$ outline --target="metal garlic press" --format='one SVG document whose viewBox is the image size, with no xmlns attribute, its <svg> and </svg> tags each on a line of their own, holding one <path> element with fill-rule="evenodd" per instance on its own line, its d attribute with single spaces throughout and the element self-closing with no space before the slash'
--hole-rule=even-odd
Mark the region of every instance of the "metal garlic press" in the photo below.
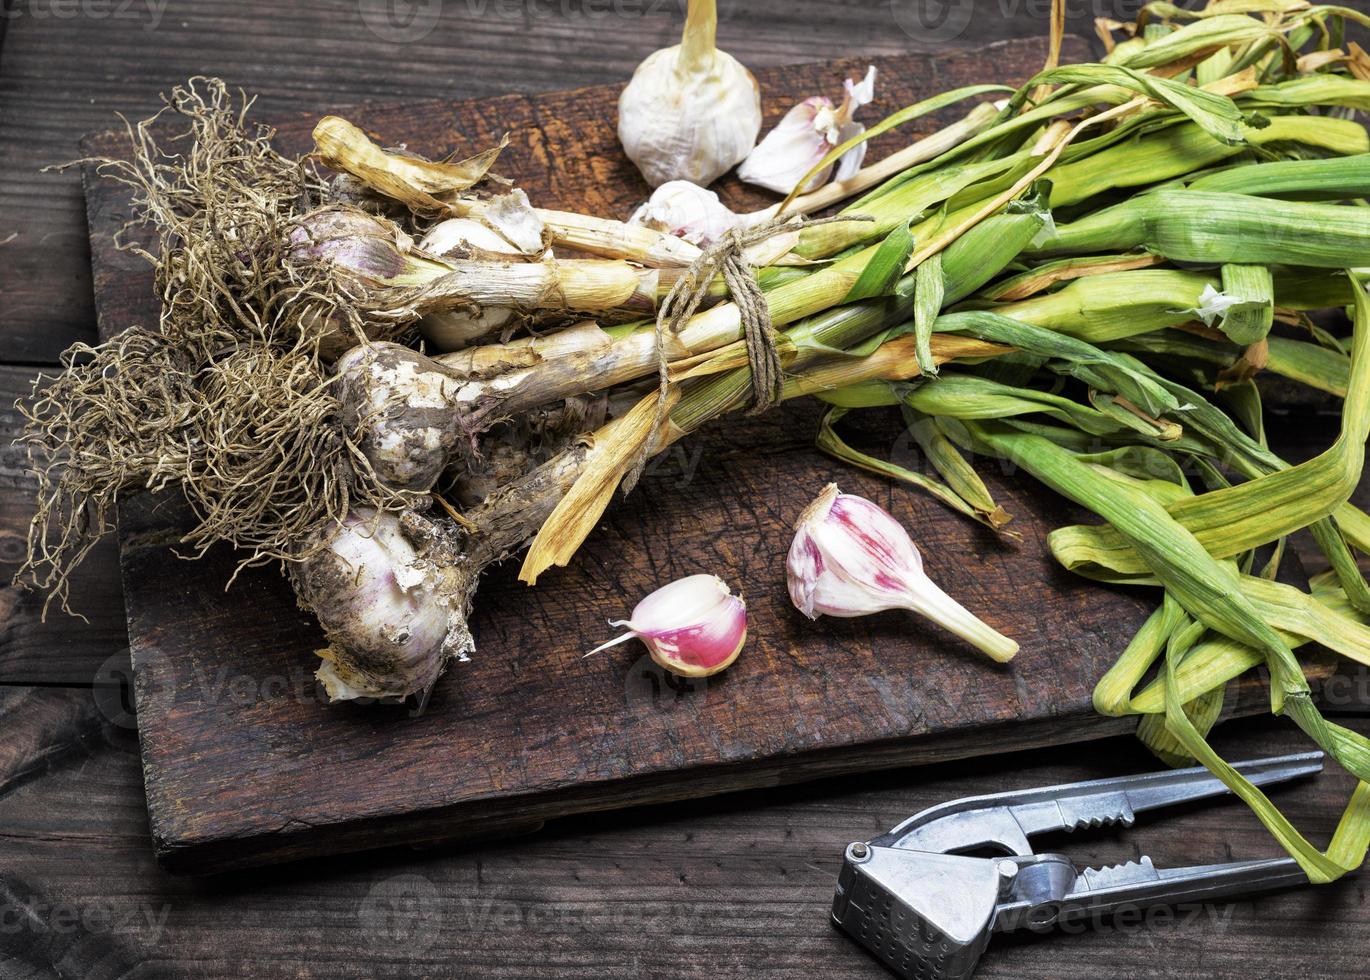
<svg viewBox="0 0 1370 980">
<path fill-rule="evenodd" d="M 1229 790 L 1202 767 L 960 799 L 923 811 L 879 837 L 847 846 L 832 906 L 832 920 L 899 976 L 911 980 L 960 980 L 971 975 L 993 932 L 1038 929 L 1110 915 L 1120 909 L 1199 901 L 1307 883 L 1306 877 L 1292 858 L 1245 861 L 1174 869 L 1157 869 L 1148 857 L 1122 865 L 1081 871 L 1063 854 L 1034 854 L 1028 838 L 1038 834 L 1111 824 L 1132 825 L 1137 813 L 1224 795 Z M 1321 772 L 1321 751 L 1239 763 L 1233 767 L 1258 787 Z M 995 857 L 970 856 L 967 851 L 1003 853 Z"/>
</svg>

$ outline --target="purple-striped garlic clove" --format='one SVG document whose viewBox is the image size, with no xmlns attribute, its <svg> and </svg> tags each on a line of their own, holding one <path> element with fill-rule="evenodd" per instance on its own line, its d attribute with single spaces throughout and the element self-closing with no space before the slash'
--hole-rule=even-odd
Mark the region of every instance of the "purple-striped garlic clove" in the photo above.
<svg viewBox="0 0 1370 980">
<path fill-rule="evenodd" d="M 729 586 L 715 575 L 697 574 L 674 581 L 650 594 L 638 603 L 628 620 L 611 621 L 610 625 L 627 627 L 628 632 L 592 650 L 587 656 L 636 637 L 647 647 L 654 662 L 665 669 L 682 676 L 703 677 L 718 673 L 732 664 L 740 653 L 747 636 L 746 606 L 743 598 L 732 594 Z"/>
<path fill-rule="evenodd" d="M 800 516 L 787 560 L 787 579 L 790 596 L 797 609 L 812 620 L 822 616 L 857 617 L 895 608 L 913 610 L 961 637 L 997 661 L 1006 662 L 1016 654 L 1019 644 L 989 627 L 943 591 L 925 574 L 920 552 L 902 525 L 884 509 L 860 496 L 841 493 L 835 484 L 829 484 Z"/>
</svg>

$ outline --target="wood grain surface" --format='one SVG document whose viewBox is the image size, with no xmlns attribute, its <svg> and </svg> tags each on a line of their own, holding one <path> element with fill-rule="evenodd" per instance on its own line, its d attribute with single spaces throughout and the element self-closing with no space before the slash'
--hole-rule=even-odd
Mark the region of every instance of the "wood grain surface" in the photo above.
<svg viewBox="0 0 1370 980">
<path fill-rule="evenodd" d="M 658 980 L 832 977 L 875 980 L 889 975 L 826 920 L 844 845 L 883 832 L 911 813 L 959 796 L 1151 770 L 1155 761 L 1131 737 L 811 784 L 746 792 L 708 800 L 568 818 L 533 837 L 467 848 L 394 849 L 198 879 L 170 878 L 155 865 L 149 847 L 134 732 L 111 723 L 83 691 L 22 689 L 0 692 L 0 712 L 17 720 L 0 750 L 0 822 L 5 858 L 0 870 L 0 977 L 167 980 L 195 977 L 257 977 L 344 980 L 451 978 L 466 980 Z M 1346 978 L 1363 976 L 1366 891 L 1363 877 L 1326 887 L 1134 914 L 1081 930 L 996 937 L 980 964 L 979 980 L 1092 980 L 1115 978 Z M 1096 866 L 1151 855 L 1159 868 L 1276 856 L 1279 849 L 1242 804 L 1228 800 L 1143 817 L 1128 831 L 1083 832 L 1044 839 L 1082 865 Z M 1273 799 L 1315 839 L 1325 840 L 1354 783 L 1344 772 L 1336 771 L 1273 792 Z M 1232 759 L 1291 751 L 1291 725 L 1237 722 L 1220 731 L 1214 745 Z"/>
<path fill-rule="evenodd" d="M 1153 760 L 1128 738 L 560 820 L 535 837 L 475 848 L 380 852 L 195 881 L 167 876 L 152 859 L 136 734 L 119 685 L 128 681 L 125 627 L 116 552 L 97 550 L 84 575 L 87 623 L 59 615 L 40 625 L 33 600 L 0 589 L 0 918 L 0 978 L 487 977 L 703 978 L 885 975 L 824 923 L 840 846 L 947 797 L 1153 768 Z M 260 94 L 263 112 L 320 111 L 339 104 L 538 91 L 619 79 L 673 33 L 672 14 L 590 20 L 575 1 L 546 16 L 509 19 L 448 0 L 430 34 L 410 45 L 387 41 L 365 28 L 359 1 L 173 0 L 159 20 L 81 13 L 37 17 L 43 0 L 9 0 L 0 23 L 0 328 L 4 405 L 71 340 L 96 338 L 79 175 L 39 168 L 79 156 L 79 136 L 108 126 L 116 109 L 137 119 L 155 108 L 157 93 L 197 71 L 221 75 Z M 1360 879 L 1339 885 L 1220 905 L 1206 913 L 994 945 L 978 976 L 1019 978 L 1358 977 L 1370 948 Z M 754 66 L 946 47 L 901 31 L 886 0 L 725 0 L 720 42 Z M 1147 850 L 1171 864 L 1271 855 L 1274 847 L 1241 807 L 1227 803 L 1092 843 L 1070 840 L 1066 849 L 1081 861 L 1111 861 Z M 10 445 L 14 416 L 0 407 L 0 556 L 9 570 L 28 516 L 31 485 Z M 1042 34 L 1045 15 L 1032 3 L 977 0 L 970 28 L 949 46 L 981 47 L 1001 38 Z M 1337 774 L 1280 794 L 1279 801 L 1302 827 L 1324 840 L 1351 784 Z M 1285 722 L 1225 725 L 1215 743 L 1230 759 L 1301 750 L 1308 743 Z M 1335 425 L 1303 413 L 1270 418 L 1270 439 L 1290 459 L 1318 451 L 1335 437 Z M 1359 668 L 1329 681 L 1327 707 L 1364 732 L 1370 681 Z M 1088 32 L 1092 5 L 1070 4 L 1075 30 Z M 1122 0 L 1100 12 L 1126 18 L 1137 6 Z M 1363 483 L 1356 500 L 1370 506 L 1370 487 Z"/>
</svg>

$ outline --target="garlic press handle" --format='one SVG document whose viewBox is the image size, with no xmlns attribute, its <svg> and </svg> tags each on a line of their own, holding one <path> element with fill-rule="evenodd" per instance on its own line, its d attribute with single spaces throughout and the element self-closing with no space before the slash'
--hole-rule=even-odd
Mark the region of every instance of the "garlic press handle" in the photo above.
<svg viewBox="0 0 1370 980">
<path fill-rule="evenodd" d="M 1102 869 L 1086 869 L 1062 895 L 1059 882 L 1034 889 L 1030 883 L 1035 875 L 1043 884 L 1048 862 L 1021 867 L 1009 901 L 1000 905 L 994 926 L 995 931 L 1006 932 L 1024 928 L 1039 929 L 1113 915 L 1123 909 L 1142 909 L 1155 906 L 1209 901 L 1307 884 L 1309 878 L 1292 858 L 1276 858 L 1157 870 L 1150 859 L 1144 856 L 1140 861 Z M 1068 859 L 1063 859 L 1062 871 L 1069 871 Z"/>
</svg>

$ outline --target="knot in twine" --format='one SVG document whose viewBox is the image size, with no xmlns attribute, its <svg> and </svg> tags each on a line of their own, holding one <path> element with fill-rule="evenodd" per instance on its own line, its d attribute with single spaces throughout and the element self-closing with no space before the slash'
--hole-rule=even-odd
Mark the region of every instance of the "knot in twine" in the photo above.
<svg viewBox="0 0 1370 980">
<path fill-rule="evenodd" d="M 842 221 L 874 221 L 866 215 L 841 215 L 808 221 L 800 214 L 782 219 L 778 218 L 746 227 L 731 227 L 712 245 L 702 251 L 674 283 L 658 309 L 655 324 L 655 348 L 659 379 L 655 415 L 649 433 L 622 485 L 625 495 L 636 485 L 646 465 L 665 419 L 669 387 L 669 365 L 665 342 L 666 331 L 676 334 L 695 315 L 716 275 L 721 274 L 732 302 L 737 305 L 751 373 L 752 414 L 762 414 L 781 400 L 784 372 L 766 299 L 744 251 L 783 232 L 795 231 L 802 226 Z"/>
</svg>

